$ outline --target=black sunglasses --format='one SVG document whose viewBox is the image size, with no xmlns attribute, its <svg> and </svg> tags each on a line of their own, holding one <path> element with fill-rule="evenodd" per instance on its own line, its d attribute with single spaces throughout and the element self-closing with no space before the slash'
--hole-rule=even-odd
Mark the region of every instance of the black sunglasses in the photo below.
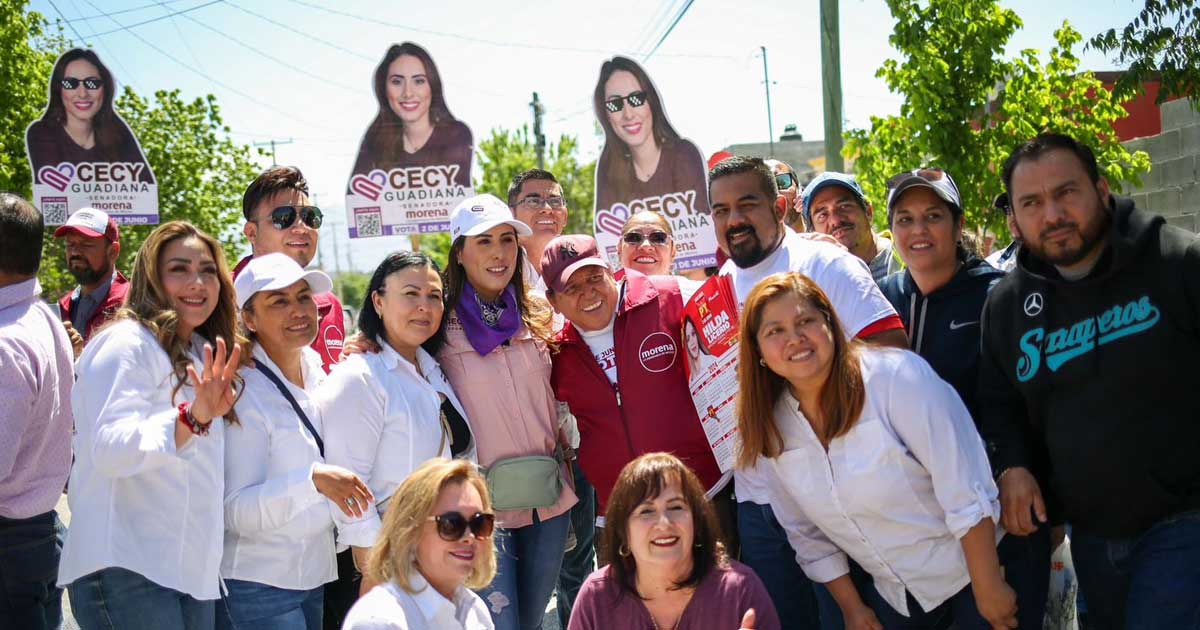
<svg viewBox="0 0 1200 630">
<path fill-rule="evenodd" d="M 798 183 L 793 173 L 785 172 L 775 175 L 775 181 L 779 190 L 790 188 Z"/>
<path fill-rule="evenodd" d="M 85 88 L 89 90 L 99 90 L 104 84 L 103 80 L 97 77 L 89 77 L 81 79 L 70 77 L 65 77 L 61 79 L 61 86 L 67 90 L 73 90 L 77 88 L 82 81 Z"/>
<path fill-rule="evenodd" d="M 430 516 L 428 520 L 435 521 L 439 536 L 445 541 L 457 541 L 462 539 L 465 533 L 469 528 L 473 536 L 480 539 L 490 538 L 493 533 L 495 522 L 494 514 L 477 512 L 469 519 L 458 512 L 448 512 L 440 515 Z"/>
<path fill-rule="evenodd" d="M 323 221 L 323 214 L 317 206 L 281 206 L 271 210 L 270 217 L 272 225 L 276 228 L 282 230 L 292 227 L 299 216 L 305 225 L 313 229 L 319 229 Z"/>
<path fill-rule="evenodd" d="M 626 102 L 632 107 L 641 107 L 646 103 L 647 97 L 645 91 L 635 91 L 624 97 L 615 97 L 605 101 L 605 107 L 609 113 L 616 113 L 623 109 Z"/>
<path fill-rule="evenodd" d="M 635 247 L 641 246 L 644 241 L 648 241 L 653 245 L 665 245 L 670 239 L 670 235 L 663 231 L 659 230 L 646 234 L 640 232 L 632 231 L 625 234 L 622 238 L 624 242 Z"/>
</svg>

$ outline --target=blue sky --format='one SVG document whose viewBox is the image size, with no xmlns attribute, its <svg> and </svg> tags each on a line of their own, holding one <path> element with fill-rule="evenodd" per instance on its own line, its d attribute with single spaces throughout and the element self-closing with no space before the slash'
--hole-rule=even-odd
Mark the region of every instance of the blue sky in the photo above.
<svg viewBox="0 0 1200 630">
<path fill-rule="evenodd" d="M 492 1 L 391 2 L 292 0 L 52 0 L 34 0 L 30 7 L 52 18 L 64 17 L 100 54 L 120 82 L 145 95 L 159 89 L 180 89 L 186 97 L 215 93 L 236 140 L 247 143 L 290 138 L 295 142 L 277 147 L 279 161 L 302 167 L 329 218 L 321 243 L 326 267 L 370 269 L 389 251 L 408 244 L 397 237 L 348 242 L 341 196 L 360 138 L 376 109 L 369 81 L 375 66 L 389 44 L 411 40 L 427 48 L 439 66 L 451 112 L 471 127 L 477 141 L 495 127 L 515 128 L 530 121 L 530 93 L 537 90 L 547 109 L 544 125 L 548 138 L 566 134 L 579 137 L 587 160 L 600 150 L 589 99 L 602 61 L 613 54 L 646 54 L 685 0 L 608 0 L 604 2 Z M 744 0 L 735 2 L 696 1 L 645 65 L 660 92 L 673 125 L 707 155 L 731 143 L 764 141 L 768 138 L 760 46 L 767 46 L 775 135 L 792 122 L 808 140 L 823 137 L 817 1 Z M 847 127 L 867 126 L 870 116 L 897 113 L 901 101 L 873 74 L 894 52 L 886 41 L 894 24 L 883 0 L 842 0 L 840 7 L 844 105 Z M 1053 31 L 1066 19 L 1086 36 L 1130 22 L 1142 4 L 1133 0 L 1070 0 L 1061 2 L 1005 1 L 1026 23 L 1010 43 L 1010 55 L 1023 48 L 1050 50 Z M 1081 55 L 1085 69 L 1116 69 L 1109 59 L 1090 51 Z M 333 264 L 333 238 L 338 238 L 339 265 Z"/>
</svg>

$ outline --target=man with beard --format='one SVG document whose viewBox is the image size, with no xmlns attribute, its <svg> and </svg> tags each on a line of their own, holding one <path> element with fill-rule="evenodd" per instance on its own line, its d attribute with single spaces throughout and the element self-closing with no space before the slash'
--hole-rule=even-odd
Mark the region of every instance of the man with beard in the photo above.
<svg viewBox="0 0 1200 630">
<path fill-rule="evenodd" d="M 65 238 L 68 269 L 79 285 L 59 301 L 59 310 L 77 356 L 94 331 L 114 316 L 123 303 L 129 287 L 128 280 L 114 268 L 120 252 L 119 231 L 117 223 L 103 211 L 86 207 L 76 211 L 54 233 L 55 238 Z"/>
<path fill-rule="evenodd" d="M 851 175 L 835 172 L 824 172 L 815 178 L 804 188 L 801 199 L 804 217 L 811 230 L 832 236 L 869 266 L 873 279 L 878 283 L 886 276 L 903 269 L 903 263 L 895 253 L 888 235 L 873 233 L 871 217 L 874 208 L 866 199 L 860 186 Z"/>
<path fill-rule="evenodd" d="M 720 272 L 732 278 L 740 309 L 754 285 L 768 276 L 782 272 L 798 271 L 812 278 L 829 297 L 848 335 L 874 343 L 907 349 L 908 345 L 901 319 L 877 287 L 866 265 L 841 247 L 796 233 L 784 227 L 786 204 L 777 204 L 778 189 L 773 172 L 760 158 L 731 157 L 715 165 L 709 172 L 710 202 L 718 243 L 730 256 Z M 766 489 L 755 468 L 735 469 L 735 492 L 738 498 L 737 525 L 741 542 L 741 561 L 753 568 L 765 584 L 781 617 L 795 627 L 817 627 L 817 608 L 811 583 L 800 569 L 786 535 L 772 511 Z M 840 615 L 839 609 L 830 597 L 824 597 L 821 614 Z"/>
<path fill-rule="evenodd" d="M 1079 583 L 1087 602 L 1091 629 L 1195 628 L 1200 615 L 1200 437 L 1194 402 L 1200 380 L 1188 367 L 1200 351 L 1200 242 L 1190 233 L 1166 224 L 1163 218 L 1137 209 L 1130 199 L 1112 196 L 1091 149 L 1064 135 L 1043 134 L 1015 149 L 1002 171 L 1012 210 L 1010 225 L 1022 244 L 1015 267 L 992 291 L 984 309 L 978 404 L 981 427 L 998 480 L 1004 530 L 1021 536 L 1065 521 L 1072 525 L 1071 550 Z"/>
</svg>

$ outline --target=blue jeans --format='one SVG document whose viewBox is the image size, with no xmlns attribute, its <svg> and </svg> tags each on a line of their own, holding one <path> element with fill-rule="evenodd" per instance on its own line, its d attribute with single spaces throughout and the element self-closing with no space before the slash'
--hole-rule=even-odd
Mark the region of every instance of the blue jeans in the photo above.
<svg viewBox="0 0 1200 630">
<path fill-rule="evenodd" d="M 321 630 L 324 586 L 308 590 L 285 589 L 255 582 L 232 579 L 225 579 L 227 592 L 218 605 L 216 630 Z"/>
<path fill-rule="evenodd" d="M 67 588 L 73 615 L 82 630 L 211 630 L 214 626 L 215 600 L 199 600 L 175 590 L 161 586 L 132 571 L 117 567 L 109 567 L 83 577 L 70 584 Z"/>
<path fill-rule="evenodd" d="M 570 521 L 575 534 L 576 544 L 574 548 L 564 554 L 556 588 L 556 608 L 561 628 L 567 628 L 573 604 L 584 581 L 595 568 L 595 550 L 594 546 L 596 509 L 595 489 L 584 476 L 576 460 L 572 464 L 575 486 L 575 493 L 579 500 L 570 512 Z"/>
<path fill-rule="evenodd" d="M 1086 595 L 1089 627 L 1098 630 L 1200 629 L 1200 510 L 1175 515 L 1156 524 L 1141 534 L 1130 538 L 1107 538 L 1090 533 L 1076 524 L 1072 529 L 1071 551 L 1080 588 Z"/>
<path fill-rule="evenodd" d="M 1018 614 L 1018 628 L 1041 628 L 1044 620 L 1049 589 L 1051 548 L 1051 528 L 1047 525 L 1042 525 L 1033 533 L 1027 536 L 1007 534 L 998 545 L 997 552 L 1006 583 L 1013 589 L 1017 597 Z"/>
<path fill-rule="evenodd" d="M 936 630 L 947 627 L 952 620 L 955 630 L 991 630 L 992 626 L 978 612 L 971 586 L 969 584 L 933 610 L 926 613 L 910 594 L 906 594 L 908 613 L 907 617 L 894 609 L 878 592 L 872 583 L 868 583 L 861 591 L 864 601 L 875 613 L 879 621 L 886 630 Z M 1041 629 L 1040 623 L 1033 628 Z"/>
<path fill-rule="evenodd" d="M 741 561 L 755 571 L 764 584 L 781 620 L 785 627 L 806 630 L 818 628 L 818 611 L 812 583 L 800 568 L 795 559 L 795 553 L 769 505 L 761 505 L 750 502 L 739 502 L 737 506 L 737 523 L 740 540 Z"/>
<path fill-rule="evenodd" d="M 553 594 L 562 563 L 570 521 L 569 511 L 546 521 L 539 521 L 535 512 L 533 525 L 513 529 L 496 528 L 495 543 L 497 550 L 497 573 L 491 585 L 478 592 L 487 606 L 497 630 L 540 630 L 548 602 Z"/>
<path fill-rule="evenodd" d="M 56 630 L 61 626 L 62 616 L 61 606 L 62 590 L 56 586 L 59 561 L 63 543 L 63 527 L 54 510 L 26 519 L 9 519 L 0 517 L 0 629 L 15 628 L 35 630 Z"/>
</svg>

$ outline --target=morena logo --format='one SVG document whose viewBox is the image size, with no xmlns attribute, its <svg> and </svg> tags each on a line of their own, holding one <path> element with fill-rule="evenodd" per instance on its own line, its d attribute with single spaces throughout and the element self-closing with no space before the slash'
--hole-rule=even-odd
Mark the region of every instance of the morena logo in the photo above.
<svg viewBox="0 0 1200 630">
<path fill-rule="evenodd" d="M 643 368 L 649 372 L 658 373 L 666 371 L 674 365 L 677 353 L 677 347 L 671 336 L 662 332 L 655 332 L 644 338 L 639 347 L 639 360 Z"/>
</svg>

